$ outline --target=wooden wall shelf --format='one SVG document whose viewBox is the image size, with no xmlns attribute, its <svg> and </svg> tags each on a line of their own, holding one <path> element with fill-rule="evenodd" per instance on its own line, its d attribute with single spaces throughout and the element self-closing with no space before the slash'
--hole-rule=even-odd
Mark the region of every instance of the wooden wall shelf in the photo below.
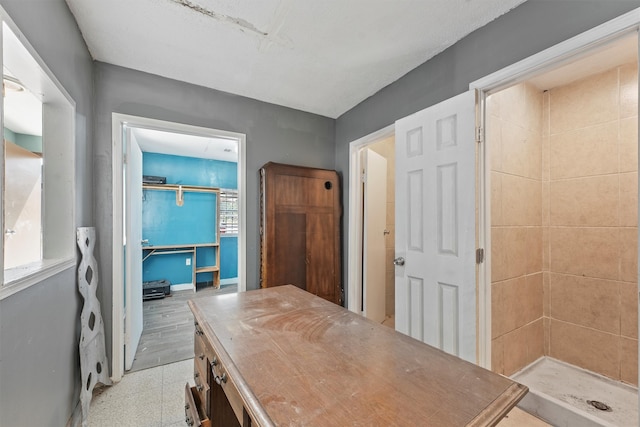
<svg viewBox="0 0 640 427">
<path fill-rule="evenodd" d="M 143 262 L 151 256 L 176 254 L 183 253 L 192 253 L 192 282 L 195 289 L 196 283 L 196 275 L 200 273 L 212 273 L 213 283 L 215 287 L 220 287 L 220 233 L 218 224 L 219 220 L 220 202 L 219 197 L 220 189 L 216 187 L 211 187 L 175 184 L 143 184 L 143 190 L 176 191 L 176 204 L 182 207 L 184 202 L 183 193 L 187 192 L 206 193 L 213 193 L 217 195 L 215 208 L 216 210 L 216 222 L 213 226 L 215 230 L 214 236 L 215 242 L 160 245 L 143 246 Z M 198 265 L 197 260 L 198 250 L 204 248 L 214 248 L 215 254 L 215 262 L 211 265 Z"/>
</svg>

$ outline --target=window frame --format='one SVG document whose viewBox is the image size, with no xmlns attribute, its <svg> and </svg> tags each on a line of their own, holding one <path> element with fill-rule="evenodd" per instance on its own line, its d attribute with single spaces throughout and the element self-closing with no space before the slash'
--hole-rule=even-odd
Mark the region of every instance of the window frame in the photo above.
<svg viewBox="0 0 640 427">
<path fill-rule="evenodd" d="M 220 237 L 238 237 L 239 233 L 240 221 L 239 196 L 239 192 L 238 189 L 221 188 L 219 194 L 220 198 L 220 202 L 218 226 L 220 231 Z M 235 231 L 227 232 L 223 232 L 223 224 L 228 223 L 223 220 L 223 212 L 232 212 L 231 216 L 235 217 L 235 221 L 232 221 L 232 225 L 231 229 L 235 229 Z M 223 205 L 228 197 L 228 195 L 235 199 L 235 209 L 223 209 Z"/>
<path fill-rule="evenodd" d="M 11 63 L 12 73 L 17 74 L 22 82 L 40 97 L 43 107 L 43 130 L 42 215 L 41 219 L 42 231 L 42 260 L 5 270 L 4 265 L 4 238 L 0 242 L 0 300 L 45 280 L 76 265 L 75 207 L 76 203 L 76 186 L 75 129 L 76 103 L 58 80 L 4 9 L 0 6 L 0 63 L 4 70 L 5 60 Z M 4 188 L 5 163 L 5 143 L 3 137 L 0 141 L 0 188 Z M 4 189 L 0 200 L 0 228 L 4 237 L 5 226 L 5 212 Z M 4 129 L 4 103 L 0 102 L 0 124 Z"/>
</svg>

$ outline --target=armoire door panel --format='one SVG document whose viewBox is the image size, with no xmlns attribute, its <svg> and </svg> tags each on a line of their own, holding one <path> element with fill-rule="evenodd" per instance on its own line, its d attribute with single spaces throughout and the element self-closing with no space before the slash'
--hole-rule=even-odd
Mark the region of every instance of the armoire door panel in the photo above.
<svg viewBox="0 0 640 427">
<path fill-rule="evenodd" d="M 341 207 L 339 181 L 336 171 L 303 167 L 273 163 L 268 163 L 261 168 L 261 247 L 261 258 L 260 279 L 261 287 L 269 287 L 287 284 L 292 284 L 337 304 L 342 304 L 340 227 Z"/>
<path fill-rule="evenodd" d="M 275 240 L 275 249 L 274 260 L 271 270 L 273 274 L 270 281 L 274 285 L 292 284 L 305 290 L 307 289 L 307 278 L 306 258 L 298 255 L 306 253 L 307 239 L 307 227 L 305 214 L 288 213 L 281 213 L 275 217 L 275 231 L 273 235 Z"/>
<path fill-rule="evenodd" d="M 317 295 L 327 299 L 332 300 L 335 292 L 334 285 L 336 279 L 333 261 L 335 255 L 333 246 L 332 231 L 335 226 L 333 222 L 333 216 L 329 213 L 318 214 L 310 213 L 307 217 L 307 257 L 308 261 L 307 272 L 307 282 L 310 289 L 315 289 Z"/>
<path fill-rule="evenodd" d="M 326 190 L 332 190 L 325 187 L 330 186 L 332 188 L 333 184 L 325 179 L 282 175 L 275 178 L 275 186 L 279 191 L 275 194 L 277 206 L 312 206 L 333 208 L 334 203 L 333 196 L 333 192 Z M 302 187 L 306 191 L 299 191 Z"/>
</svg>

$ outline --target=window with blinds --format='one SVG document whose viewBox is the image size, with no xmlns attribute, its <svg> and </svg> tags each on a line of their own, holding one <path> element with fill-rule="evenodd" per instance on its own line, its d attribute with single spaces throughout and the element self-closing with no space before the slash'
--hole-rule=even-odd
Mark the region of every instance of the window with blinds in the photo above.
<svg viewBox="0 0 640 427">
<path fill-rule="evenodd" d="M 238 196 L 238 191 L 233 189 L 220 189 L 220 235 L 222 236 L 237 235 L 239 227 Z"/>
</svg>

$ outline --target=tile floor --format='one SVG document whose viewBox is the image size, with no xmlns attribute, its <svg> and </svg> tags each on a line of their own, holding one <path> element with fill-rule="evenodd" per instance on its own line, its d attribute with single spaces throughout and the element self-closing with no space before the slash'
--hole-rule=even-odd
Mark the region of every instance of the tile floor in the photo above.
<svg viewBox="0 0 640 427">
<path fill-rule="evenodd" d="M 552 427 L 551 425 L 536 417 L 516 407 L 510 412 L 498 423 L 497 427 Z"/>
<path fill-rule="evenodd" d="M 237 292 L 237 284 L 223 285 L 218 289 L 211 287 L 201 289 L 196 292 L 189 290 L 173 292 L 170 296 L 160 299 L 143 301 L 143 330 L 136 353 L 131 371 L 137 371 L 193 358 L 193 316 L 187 304 L 188 300 L 201 298 L 219 294 Z"/>
<path fill-rule="evenodd" d="M 104 387 L 95 391 L 91 404 L 89 414 L 89 427 L 164 427 L 185 426 L 184 403 L 184 387 L 187 382 L 193 383 L 193 358 L 183 361 L 135 372 L 127 373 L 119 383 L 110 387 Z"/>
</svg>

